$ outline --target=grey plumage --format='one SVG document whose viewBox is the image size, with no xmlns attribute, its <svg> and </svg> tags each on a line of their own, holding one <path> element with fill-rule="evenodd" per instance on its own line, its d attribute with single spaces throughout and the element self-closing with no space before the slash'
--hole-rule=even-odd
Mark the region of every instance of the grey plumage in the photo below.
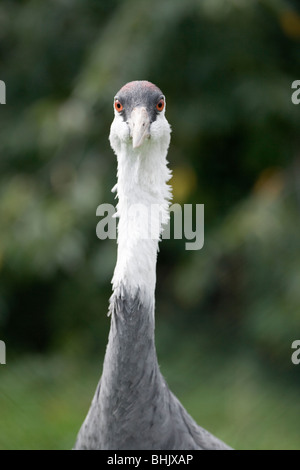
<svg viewBox="0 0 300 470">
<path fill-rule="evenodd" d="M 74 449 L 125 450 L 189 450 L 216 449 L 221 450 L 230 449 L 227 445 L 197 425 L 169 389 L 159 369 L 154 340 L 154 288 L 152 296 L 146 297 L 138 287 L 134 292 L 124 283 L 121 288 L 115 289 L 110 302 L 111 324 L 108 343 L 105 356 L 102 376 L 93 399 L 89 412 L 78 435 Z M 154 91 L 160 99 L 161 93 L 157 94 L 157 88 L 150 84 L 149 89 L 153 96 Z M 139 91 L 144 82 L 133 82 Z M 155 270 L 156 258 L 153 264 Z"/>
<path fill-rule="evenodd" d="M 81 429 L 74 449 L 143 450 L 174 450 L 229 449 L 226 445 L 205 430 L 199 427 L 188 414 L 177 399 L 170 391 L 159 369 L 154 342 L 154 321 L 152 315 L 144 311 L 144 307 L 140 304 L 138 296 L 133 300 L 125 296 L 123 299 L 117 298 L 113 300 L 113 306 L 109 339 L 104 364 L 102 377 L 99 383 L 88 415 Z"/>
</svg>

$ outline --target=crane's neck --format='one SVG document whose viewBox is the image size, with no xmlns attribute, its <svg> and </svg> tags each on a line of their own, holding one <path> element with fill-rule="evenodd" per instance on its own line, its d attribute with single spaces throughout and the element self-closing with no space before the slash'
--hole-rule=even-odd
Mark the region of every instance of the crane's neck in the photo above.
<svg viewBox="0 0 300 470">
<path fill-rule="evenodd" d="M 171 176 L 166 157 L 169 140 L 162 141 L 149 139 L 141 148 L 133 149 L 131 143 L 125 143 L 121 145 L 117 154 L 118 160 L 118 181 L 116 186 L 118 199 L 117 214 L 119 218 L 118 231 L 118 250 L 117 261 L 112 282 L 114 291 L 112 298 L 128 296 L 134 298 L 138 295 L 140 302 L 147 306 L 154 305 L 154 294 L 156 279 L 156 264 L 158 245 L 163 226 L 168 222 L 169 214 L 170 187 L 167 183 Z"/>
<path fill-rule="evenodd" d="M 142 441 L 146 446 L 149 439 L 149 429 L 154 436 L 158 434 L 157 426 L 163 427 L 159 417 L 155 427 L 150 424 L 156 409 L 166 408 L 168 414 L 167 390 L 161 378 L 157 361 L 154 337 L 154 295 L 156 276 L 156 262 L 158 243 L 163 224 L 168 221 L 169 213 L 168 208 L 170 196 L 170 189 L 166 182 L 171 178 L 166 159 L 167 148 L 147 141 L 143 146 L 143 151 L 134 151 L 126 146 L 118 150 L 118 179 L 117 188 L 118 198 L 117 213 L 119 218 L 118 233 L 118 249 L 117 262 L 113 278 L 113 293 L 110 300 L 111 325 L 101 381 L 101 386 L 95 396 L 92 407 L 96 407 L 100 411 L 101 449 L 128 449 Z M 153 219 L 152 233 L 150 233 L 149 219 Z M 161 416 L 164 421 L 166 413 L 162 412 Z M 148 410 L 146 415 L 143 410 Z"/>
</svg>

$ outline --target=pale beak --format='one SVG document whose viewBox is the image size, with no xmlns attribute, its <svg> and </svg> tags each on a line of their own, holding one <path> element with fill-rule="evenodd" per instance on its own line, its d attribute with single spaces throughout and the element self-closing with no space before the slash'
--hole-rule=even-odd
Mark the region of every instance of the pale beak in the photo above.
<svg viewBox="0 0 300 470">
<path fill-rule="evenodd" d="M 145 107 L 135 107 L 132 112 L 130 118 L 128 122 L 130 129 L 130 133 L 132 138 L 132 142 L 133 148 L 137 148 L 141 146 L 145 139 L 150 136 L 150 119 L 147 111 Z"/>
</svg>

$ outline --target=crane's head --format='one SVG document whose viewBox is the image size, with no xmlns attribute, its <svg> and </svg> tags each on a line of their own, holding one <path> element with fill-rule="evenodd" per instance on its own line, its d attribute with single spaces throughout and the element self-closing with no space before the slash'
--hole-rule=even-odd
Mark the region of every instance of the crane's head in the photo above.
<svg viewBox="0 0 300 470">
<path fill-rule="evenodd" d="M 113 102 L 115 116 L 111 127 L 110 138 L 110 144 L 117 154 L 123 143 L 132 149 L 141 149 L 149 143 L 160 141 L 168 147 L 170 139 L 170 127 L 165 117 L 166 100 L 160 89 L 155 85 L 147 81 L 132 81 L 123 86 L 116 95 Z"/>
</svg>

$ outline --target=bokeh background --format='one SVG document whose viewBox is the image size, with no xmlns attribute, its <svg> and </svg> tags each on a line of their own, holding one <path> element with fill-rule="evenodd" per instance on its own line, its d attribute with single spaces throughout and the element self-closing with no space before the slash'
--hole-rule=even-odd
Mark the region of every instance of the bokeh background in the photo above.
<svg viewBox="0 0 300 470">
<path fill-rule="evenodd" d="M 156 342 L 161 369 L 170 386 L 197 422 L 237 449 L 300 449 L 300 367 L 291 363 L 291 343 L 300 337 L 300 107 L 291 103 L 291 83 L 300 78 L 300 9 L 298 1 L 268 0 L 52 0 L 0 0 L 0 77 L 7 85 L 7 104 L 0 107 L 0 336 L 7 346 L 7 364 L 0 366 L 0 449 L 70 449 L 86 414 L 100 376 L 110 320 L 106 315 L 117 246 L 114 240 L 100 241 L 96 236 L 96 207 L 102 203 L 115 203 L 111 190 L 116 181 L 116 160 L 108 144 L 114 94 L 125 82 L 142 78 L 155 82 L 167 96 L 167 116 L 173 130 L 169 158 L 173 174 L 174 203 L 205 204 L 205 245 L 201 251 L 185 251 L 185 240 L 166 240 L 161 243 L 157 274 Z"/>
</svg>

